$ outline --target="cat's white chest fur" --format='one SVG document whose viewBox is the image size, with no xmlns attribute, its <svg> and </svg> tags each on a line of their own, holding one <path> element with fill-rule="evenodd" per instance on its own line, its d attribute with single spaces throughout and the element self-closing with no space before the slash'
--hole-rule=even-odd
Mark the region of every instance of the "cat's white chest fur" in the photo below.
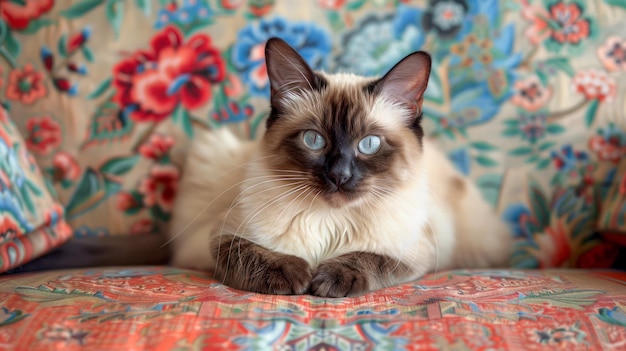
<svg viewBox="0 0 626 351">
<path fill-rule="evenodd" d="M 413 262 L 416 266 L 429 267 L 437 262 L 429 260 L 436 255 L 436 249 L 433 243 L 433 233 L 423 229 L 429 226 L 425 212 L 421 215 L 415 215 L 410 219 L 404 213 L 391 215 L 384 210 L 376 214 L 370 214 L 354 216 L 359 220 L 352 221 L 341 216 L 315 213 L 294 218 L 293 222 L 286 227 L 285 236 L 276 240 L 271 239 L 267 240 L 269 245 L 274 244 L 277 249 L 286 253 L 291 253 L 304 258 L 314 267 L 327 259 L 334 258 L 350 252 L 371 252 L 387 256 L 403 262 Z M 450 250 L 453 242 L 441 243 Z M 449 228 L 448 238 L 452 236 L 452 228 Z M 447 223 L 451 223 L 451 218 L 446 218 Z"/>
<path fill-rule="evenodd" d="M 260 245 L 278 252 L 294 255 L 305 259 L 313 268 L 326 259 L 337 257 L 350 252 L 358 251 L 378 253 L 405 262 L 414 262 L 419 265 L 423 265 L 436 255 L 434 231 L 438 231 L 441 237 L 452 238 L 452 226 L 446 227 L 445 223 L 452 223 L 452 218 L 441 218 L 445 211 L 434 206 L 428 194 L 426 181 L 422 180 L 420 185 L 413 184 L 405 191 L 374 199 L 369 202 L 338 208 L 329 206 L 326 202 L 314 193 L 284 191 L 280 202 L 273 202 L 271 212 L 257 204 L 270 204 L 277 193 L 269 189 L 263 189 L 249 195 L 248 201 L 241 206 L 241 214 L 246 228 L 239 228 L 239 234 Z M 267 176 L 261 168 L 248 173 L 248 179 L 263 179 Z M 453 244 L 449 239 L 440 243 L 439 250 L 450 251 Z M 268 188 L 275 185 L 267 184 L 257 188 Z M 442 220 L 442 223 L 432 223 L 432 219 Z M 440 215 L 430 215 L 439 210 Z M 440 233 L 446 229 L 449 233 Z"/>
</svg>

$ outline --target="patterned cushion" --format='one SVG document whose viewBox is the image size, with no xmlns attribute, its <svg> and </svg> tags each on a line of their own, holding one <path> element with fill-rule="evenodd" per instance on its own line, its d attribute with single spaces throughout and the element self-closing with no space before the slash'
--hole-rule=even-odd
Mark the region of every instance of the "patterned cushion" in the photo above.
<svg viewBox="0 0 626 351">
<path fill-rule="evenodd" d="M 0 278 L 0 345 L 15 349 L 104 350 L 216 350 L 489 350 L 615 350 L 626 344 L 626 273 L 611 271 L 556 270 L 548 271 L 455 271 L 433 274 L 411 283 L 375 292 L 359 298 L 325 299 L 308 296 L 277 296 L 261 295 L 232 290 L 197 272 L 158 267 L 145 268 L 72 270 Z"/>
<path fill-rule="evenodd" d="M 268 83 L 263 60 L 263 45 L 270 36 L 280 36 L 296 48 L 314 68 L 380 75 L 411 50 L 427 50 L 434 56 L 434 67 L 426 96 L 424 118 L 428 136 L 436 140 L 460 170 L 474 179 L 487 199 L 510 224 L 518 241 L 512 263 L 516 267 L 624 267 L 626 222 L 626 119 L 623 112 L 626 82 L 626 7 L 623 0 L 587 0 L 503 1 L 491 0 L 341 1 L 325 0 L 306 2 L 294 7 L 290 1 L 179 0 L 151 1 L 79 0 L 71 1 L 25 0 L 0 2 L 1 34 L 4 60 L 0 63 L 4 94 L 30 147 L 57 191 L 77 236 L 115 235 L 153 232 L 167 225 L 188 140 L 198 128 L 232 127 L 245 137 L 257 137 L 263 130 L 263 121 L 268 111 Z"/>
<path fill-rule="evenodd" d="M 30 153 L 26 149 L 26 145 L 4 108 L 0 108 L 0 273 L 4 272 L 31 260 L 53 249 L 71 237 L 72 231 L 63 218 L 63 207 L 55 201 L 47 188 L 41 173 Z M 45 139 L 45 133 L 38 136 Z"/>
</svg>

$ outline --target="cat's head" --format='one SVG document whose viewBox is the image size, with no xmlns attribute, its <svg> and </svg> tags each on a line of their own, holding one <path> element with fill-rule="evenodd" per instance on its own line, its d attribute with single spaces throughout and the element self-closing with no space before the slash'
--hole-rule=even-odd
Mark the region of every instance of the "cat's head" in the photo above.
<svg viewBox="0 0 626 351">
<path fill-rule="evenodd" d="M 370 196 L 392 194 L 417 174 L 422 154 L 421 106 L 431 67 L 431 59 L 427 53 L 417 52 L 409 55 L 400 61 L 382 78 L 368 78 L 347 74 L 328 74 L 313 71 L 299 54 L 281 39 L 273 38 L 267 42 L 265 51 L 267 68 L 271 89 L 271 110 L 262 144 L 269 170 L 276 173 L 299 174 L 306 178 L 306 186 L 333 207 L 346 206 L 358 203 Z"/>
</svg>

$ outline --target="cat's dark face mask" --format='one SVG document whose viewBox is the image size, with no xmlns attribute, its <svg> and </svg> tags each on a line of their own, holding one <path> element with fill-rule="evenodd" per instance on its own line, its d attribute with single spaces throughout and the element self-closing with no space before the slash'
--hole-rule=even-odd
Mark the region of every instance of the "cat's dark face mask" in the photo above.
<svg viewBox="0 0 626 351">
<path fill-rule="evenodd" d="M 398 166 L 399 158 L 406 157 L 399 149 L 409 144 L 400 140 L 401 135 L 392 135 L 368 116 L 368 108 L 364 101 L 370 101 L 377 96 L 385 94 L 396 102 L 405 105 L 409 115 L 415 115 L 405 121 L 409 137 L 420 143 L 423 135 L 419 118 L 423 93 L 426 87 L 430 66 L 430 57 L 424 53 L 415 53 L 402 60 L 382 78 L 367 80 L 348 86 L 336 86 L 323 75 L 312 71 L 305 61 L 287 44 L 279 39 L 269 39 L 266 48 L 266 60 L 271 89 L 271 110 L 264 139 L 270 149 L 269 154 L 273 169 L 291 174 L 299 174 L 306 178 L 307 185 L 316 195 L 326 199 L 332 205 L 337 206 L 357 202 L 363 195 L 376 191 L 381 180 L 394 180 L 393 168 Z M 300 97 L 294 106 L 294 94 Z"/>
</svg>

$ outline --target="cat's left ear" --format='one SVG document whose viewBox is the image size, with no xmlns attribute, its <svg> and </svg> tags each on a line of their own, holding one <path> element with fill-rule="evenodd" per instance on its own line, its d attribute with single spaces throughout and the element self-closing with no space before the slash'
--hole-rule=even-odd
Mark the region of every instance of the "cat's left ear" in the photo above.
<svg viewBox="0 0 626 351">
<path fill-rule="evenodd" d="M 424 93 L 427 87 L 429 77 L 431 68 L 431 58 L 429 54 L 423 51 L 419 51 L 411 54 L 402 59 L 377 82 L 375 87 L 374 92 L 394 101 L 407 105 L 410 109 L 415 111 L 416 115 L 420 114 Z"/>
<path fill-rule="evenodd" d="M 265 58 L 271 93 L 271 101 L 273 106 L 280 106 L 287 94 L 291 93 L 296 94 L 308 90 L 313 90 L 316 85 L 316 77 L 313 71 L 302 57 L 291 47 L 284 40 L 277 38 L 272 38 L 267 41 L 265 49 Z"/>
</svg>

